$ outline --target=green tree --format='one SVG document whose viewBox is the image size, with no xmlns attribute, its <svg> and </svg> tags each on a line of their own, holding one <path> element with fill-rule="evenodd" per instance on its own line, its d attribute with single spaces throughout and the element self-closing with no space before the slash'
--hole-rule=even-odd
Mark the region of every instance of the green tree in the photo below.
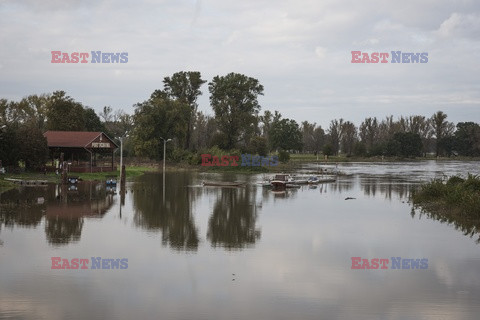
<svg viewBox="0 0 480 320">
<path fill-rule="evenodd" d="M 379 127 L 378 123 L 377 118 L 373 118 L 369 117 L 364 120 L 361 124 L 359 128 L 359 133 L 360 139 L 365 146 L 367 152 L 370 152 L 374 145 L 377 141 L 379 134 Z"/>
<path fill-rule="evenodd" d="M 206 81 L 201 78 L 201 73 L 196 71 L 173 73 L 172 77 L 165 77 L 163 82 L 164 84 L 164 91 L 170 98 L 179 100 L 187 104 L 191 108 L 187 115 L 188 123 L 184 147 L 187 149 L 190 148 L 194 121 L 194 117 L 196 114 L 198 106 L 197 101 L 198 97 L 202 94 L 200 88 Z"/>
<path fill-rule="evenodd" d="M 106 131 L 104 126 L 99 117 L 92 108 L 85 108 L 84 112 L 85 126 L 85 130 L 87 131 L 102 132 Z"/>
<path fill-rule="evenodd" d="M 132 136 L 135 154 L 139 156 L 145 156 L 154 159 L 163 159 L 163 142 L 162 138 L 174 139 L 175 142 L 180 141 L 184 141 L 187 131 L 189 107 L 188 105 L 178 100 L 173 100 L 154 93 L 149 100 L 142 103 L 137 104 L 134 116 L 134 126 Z M 167 149 L 171 149 L 171 143 Z"/>
<path fill-rule="evenodd" d="M 256 136 L 258 137 L 253 137 L 250 142 L 250 152 L 262 156 L 267 156 L 268 152 L 268 149 L 267 142 L 266 138 Z"/>
<path fill-rule="evenodd" d="M 455 133 L 455 145 L 454 149 L 461 155 L 466 156 L 480 156 L 480 127 L 477 123 L 471 122 L 461 122 L 457 124 L 457 129 Z"/>
<path fill-rule="evenodd" d="M 342 133 L 343 119 L 339 120 L 335 119 L 330 122 L 329 131 L 329 140 L 330 144 L 333 149 L 333 154 L 336 155 L 338 154 L 340 147 L 340 143 L 342 140 Z"/>
<path fill-rule="evenodd" d="M 19 126 L 16 132 L 16 139 L 15 139 L 19 146 L 18 151 L 19 151 L 18 158 L 24 162 L 26 170 L 34 170 L 41 169 L 47 161 L 49 152 L 47 144 L 47 140 L 43 135 L 42 131 L 34 121 L 26 124 Z"/>
<path fill-rule="evenodd" d="M 342 134 L 342 139 L 341 141 L 344 154 L 345 152 L 349 157 L 353 152 L 354 146 L 357 141 L 357 131 L 356 127 L 352 122 L 348 121 L 347 121 L 342 124 L 341 130 Z"/>
<path fill-rule="evenodd" d="M 63 91 L 55 91 L 49 99 L 47 109 L 47 130 L 68 131 L 85 131 L 85 111 L 81 103 L 76 102 Z"/>
<path fill-rule="evenodd" d="M 16 167 L 20 158 L 20 147 L 17 141 L 16 129 L 12 123 L 4 124 L 0 121 L 0 160 L 2 160 L 2 166 L 7 167 L 11 166 Z"/>
<path fill-rule="evenodd" d="M 441 111 L 437 111 L 431 118 L 431 121 L 433 129 L 434 134 L 436 139 L 436 156 L 439 156 L 441 152 L 441 144 L 439 143 L 444 137 L 451 136 L 454 130 L 454 126 L 453 123 L 446 121 L 447 115 Z"/>
<path fill-rule="evenodd" d="M 270 137 L 272 146 L 274 149 L 287 150 L 302 150 L 302 133 L 296 121 L 286 118 L 278 120 L 279 119 L 275 119 L 272 123 L 270 130 Z"/>
<path fill-rule="evenodd" d="M 328 143 L 329 144 L 325 144 L 323 147 L 322 153 L 326 156 L 330 156 L 333 155 L 334 150 L 333 149 L 332 145 Z"/>
<path fill-rule="evenodd" d="M 258 96 L 263 94 L 263 87 L 258 80 L 238 73 L 231 73 L 225 76 L 215 76 L 209 84 L 210 100 L 211 105 L 214 111 L 219 130 L 224 136 L 222 148 L 229 149 L 236 147 L 237 143 L 241 141 L 247 143 L 255 129 L 258 114 L 261 108 L 258 102 Z"/>
<path fill-rule="evenodd" d="M 423 147 L 422 142 L 420 135 L 415 133 L 409 132 L 396 132 L 393 137 L 387 144 L 387 154 L 392 156 L 409 157 L 413 157 L 420 156 L 422 152 Z"/>
</svg>

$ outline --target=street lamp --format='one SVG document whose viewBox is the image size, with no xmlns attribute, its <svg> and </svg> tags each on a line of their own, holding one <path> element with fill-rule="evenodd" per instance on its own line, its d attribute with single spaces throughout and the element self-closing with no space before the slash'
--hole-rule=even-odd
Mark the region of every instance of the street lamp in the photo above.
<svg viewBox="0 0 480 320">
<path fill-rule="evenodd" d="M 117 137 L 120 141 L 121 144 L 120 149 L 120 176 L 122 179 L 123 162 L 123 139 L 129 136 L 127 131 L 125 134 L 123 136 Z"/>
<path fill-rule="evenodd" d="M 162 136 L 161 138 L 164 142 L 164 150 L 163 165 L 163 172 L 165 172 L 165 168 L 166 154 L 166 143 L 172 141 L 172 139 L 164 139 Z"/>
</svg>

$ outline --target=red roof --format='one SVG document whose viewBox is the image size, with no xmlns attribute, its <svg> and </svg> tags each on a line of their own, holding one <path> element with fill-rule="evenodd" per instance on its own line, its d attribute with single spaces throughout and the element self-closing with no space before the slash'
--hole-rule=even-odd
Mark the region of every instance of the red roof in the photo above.
<svg viewBox="0 0 480 320">
<path fill-rule="evenodd" d="M 43 134 L 47 139 L 47 143 L 49 147 L 73 147 L 84 148 L 90 143 L 98 137 L 104 133 L 100 132 L 91 132 L 69 131 L 48 131 Z M 114 142 L 104 134 L 105 138 L 106 137 L 116 146 Z"/>
</svg>

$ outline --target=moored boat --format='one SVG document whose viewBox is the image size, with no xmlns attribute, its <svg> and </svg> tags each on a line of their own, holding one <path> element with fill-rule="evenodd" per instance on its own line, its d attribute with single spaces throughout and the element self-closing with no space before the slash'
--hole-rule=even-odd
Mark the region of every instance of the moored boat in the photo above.
<svg viewBox="0 0 480 320">
<path fill-rule="evenodd" d="M 289 183 L 293 184 L 293 180 L 290 175 L 284 174 L 277 174 L 279 175 L 275 175 L 271 182 L 271 186 L 275 189 L 284 189 L 287 187 L 287 183 Z"/>
<path fill-rule="evenodd" d="M 231 182 L 213 181 L 203 181 L 202 184 L 204 186 L 208 186 L 227 187 L 241 187 L 245 185 L 245 183 L 243 182 Z"/>
</svg>

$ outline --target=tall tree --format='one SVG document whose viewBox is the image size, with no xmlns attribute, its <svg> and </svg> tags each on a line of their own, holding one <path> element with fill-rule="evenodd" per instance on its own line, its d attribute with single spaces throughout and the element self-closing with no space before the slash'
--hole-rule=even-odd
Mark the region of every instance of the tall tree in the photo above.
<svg viewBox="0 0 480 320">
<path fill-rule="evenodd" d="M 197 101 L 198 97 L 202 94 L 200 88 L 206 81 L 201 78 L 201 72 L 193 71 L 186 72 L 182 71 L 173 74 L 172 77 L 165 77 L 163 82 L 164 84 L 164 91 L 170 98 L 179 100 L 184 103 L 188 104 L 190 108 L 188 115 L 188 123 L 186 136 L 184 145 L 186 149 L 190 149 L 191 138 L 194 121 L 194 117 L 196 114 L 198 106 Z"/>
<path fill-rule="evenodd" d="M 342 131 L 342 149 L 347 155 L 351 155 L 353 151 L 355 143 L 356 141 L 357 143 L 357 129 L 355 125 L 351 122 L 350 121 L 346 121 L 346 122 L 342 124 L 341 133 Z"/>
<path fill-rule="evenodd" d="M 273 121 L 271 126 L 270 131 L 271 144 L 274 149 L 287 150 L 302 150 L 302 134 L 300 129 L 296 121 L 286 118 Z"/>
<path fill-rule="evenodd" d="M 301 125 L 302 136 L 303 148 L 304 151 L 311 152 L 315 151 L 315 141 L 314 132 L 316 125 L 315 123 L 310 123 L 307 121 L 303 121 Z"/>
<path fill-rule="evenodd" d="M 321 126 L 317 126 L 319 127 L 316 127 L 313 133 L 314 139 L 314 150 L 317 154 L 318 153 L 322 150 L 326 140 L 325 133 Z"/>
<path fill-rule="evenodd" d="M 361 124 L 359 128 L 359 135 L 361 140 L 365 145 L 368 153 L 369 152 L 370 152 L 373 146 L 377 140 L 379 135 L 379 127 L 378 122 L 376 117 L 373 118 L 369 117 L 364 120 Z"/>
<path fill-rule="evenodd" d="M 84 109 L 85 129 L 87 131 L 96 131 L 103 132 L 105 131 L 105 127 L 98 116 L 92 108 L 86 108 Z"/>
<path fill-rule="evenodd" d="M 472 122 L 461 122 L 457 124 L 457 129 L 455 133 L 455 144 L 454 148 L 460 155 L 467 156 L 480 156 L 480 125 L 476 123 Z"/>
<path fill-rule="evenodd" d="M 231 73 L 225 76 L 215 76 L 209 84 L 210 98 L 210 102 L 215 114 L 219 130 L 224 135 L 223 148 L 230 149 L 236 147 L 237 143 L 241 141 L 247 143 L 255 129 L 258 114 L 261 108 L 258 102 L 258 96 L 263 94 L 263 87 L 258 80 L 238 73 Z"/>
<path fill-rule="evenodd" d="M 337 155 L 340 149 L 340 143 L 342 139 L 342 126 L 344 121 L 341 117 L 339 120 L 335 119 L 330 122 L 329 130 L 330 144 L 333 150 L 333 155 Z"/>
<path fill-rule="evenodd" d="M 63 91 L 55 91 L 49 99 L 47 110 L 47 116 L 48 120 L 47 125 L 47 130 L 70 131 L 85 131 L 85 122 L 84 109 L 81 103 L 76 102 Z"/>
<path fill-rule="evenodd" d="M 441 144 L 437 142 L 439 142 L 442 138 L 453 135 L 454 127 L 453 123 L 446 121 L 447 115 L 441 111 L 439 111 L 432 115 L 431 119 L 434 133 L 436 140 L 436 156 L 439 156 L 441 151 Z"/>
<path fill-rule="evenodd" d="M 162 138 L 168 139 L 172 139 L 176 142 L 185 140 L 188 121 L 189 106 L 178 100 L 174 100 L 152 94 L 150 99 L 142 103 L 137 104 L 134 116 L 134 128 L 132 134 L 132 139 L 135 145 L 134 150 L 136 155 L 148 157 L 154 159 L 159 159 L 163 158 L 163 143 Z"/>
</svg>

